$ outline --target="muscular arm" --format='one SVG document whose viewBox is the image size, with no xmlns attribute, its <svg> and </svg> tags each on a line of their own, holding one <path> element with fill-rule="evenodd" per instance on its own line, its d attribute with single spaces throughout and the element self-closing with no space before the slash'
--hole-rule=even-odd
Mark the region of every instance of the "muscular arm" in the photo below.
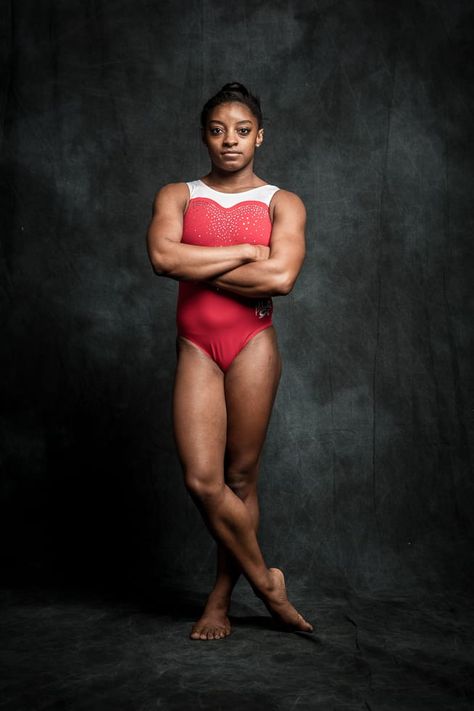
<svg viewBox="0 0 474 711">
<path fill-rule="evenodd" d="M 185 244 L 181 243 L 183 227 L 183 215 L 189 191 L 184 183 L 172 183 L 161 188 L 154 198 L 152 219 L 147 232 L 147 246 L 149 258 L 155 273 L 160 276 L 165 276 L 180 280 L 206 280 L 251 262 L 267 258 L 268 250 L 258 245 L 244 244 L 221 247 L 209 247 Z"/>
<path fill-rule="evenodd" d="M 275 196 L 275 202 L 270 252 L 269 259 L 237 267 L 207 282 L 221 289 L 245 296 L 253 297 L 285 295 L 291 291 L 303 264 L 305 253 L 305 236 L 306 212 L 303 202 L 296 194 L 281 190 Z"/>
</svg>

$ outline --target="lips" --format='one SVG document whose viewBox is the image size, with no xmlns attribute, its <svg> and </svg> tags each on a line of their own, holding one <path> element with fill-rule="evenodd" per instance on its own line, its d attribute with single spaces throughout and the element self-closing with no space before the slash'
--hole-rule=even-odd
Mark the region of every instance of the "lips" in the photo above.
<svg viewBox="0 0 474 711">
<path fill-rule="evenodd" d="M 235 156 L 240 155 L 240 152 L 232 151 L 226 151 L 228 152 L 223 152 L 222 155 L 226 155 Z"/>
</svg>

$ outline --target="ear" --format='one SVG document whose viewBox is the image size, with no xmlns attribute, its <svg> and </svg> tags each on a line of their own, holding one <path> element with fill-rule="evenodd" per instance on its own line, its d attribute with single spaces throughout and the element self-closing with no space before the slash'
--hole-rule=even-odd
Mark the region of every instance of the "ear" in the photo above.
<svg viewBox="0 0 474 711">
<path fill-rule="evenodd" d="M 265 129 L 261 128 L 257 131 L 256 142 L 255 144 L 257 148 L 262 144 L 264 136 L 264 130 Z"/>
</svg>

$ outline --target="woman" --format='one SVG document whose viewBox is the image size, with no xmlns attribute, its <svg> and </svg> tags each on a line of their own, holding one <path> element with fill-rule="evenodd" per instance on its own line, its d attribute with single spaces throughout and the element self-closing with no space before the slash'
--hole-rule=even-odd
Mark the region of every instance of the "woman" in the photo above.
<svg viewBox="0 0 474 711">
<path fill-rule="evenodd" d="M 312 627 L 287 599 L 283 571 L 266 566 L 257 539 L 259 516 L 257 481 L 260 457 L 281 372 L 281 364 L 272 317 L 272 296 L 289 294 L 304 261 L 305 206 L 297 195 L 266 183 L 253 172 L 254 154 L 263 142 L 262 116 L 259 101 L 239 82 L 226 85 L 206 103 L 201 113 L 201 133 L 211 161 L 211 170 L 203 179 L 166 185 L 156 194 L 152 219 L 148 232 L 148 252 L 155 274 L 180 280 L 177 315 L 178 336 L 177 341 L 178 358 L 173 397 L 173 421 L 175 438 L 187 488 L 217 543 L 217 577 L 200 619 L 192 626 L 191 639 L 217 640 L 230 634 L 229 610 L 232 591 L 242 571 L 255 592 L 275 619 L 287 630 L 314 631 Z"/>
</svg>

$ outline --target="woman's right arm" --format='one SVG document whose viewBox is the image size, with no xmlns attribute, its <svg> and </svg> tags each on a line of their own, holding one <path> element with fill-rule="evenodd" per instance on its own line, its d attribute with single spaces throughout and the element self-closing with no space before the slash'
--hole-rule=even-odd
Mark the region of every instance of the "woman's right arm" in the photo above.
<svg viewBox="0 0 474 711">
<path fill-rule="evenodd" d="M 208 280 L 250 262 L 259 261 L 268 257 L 269 249 L 260 245 L 244 244 L 220 247 L 208 247 L 181 243 L 183 227 L 183 213 L 189 193 L 185 183 L 170 183 L 159 190 L 154 199 L 152 219 L 147 232 L 147 243 L 148 255 L 154 271 L 158 275 L 180 280 Z"/>
</svg>

